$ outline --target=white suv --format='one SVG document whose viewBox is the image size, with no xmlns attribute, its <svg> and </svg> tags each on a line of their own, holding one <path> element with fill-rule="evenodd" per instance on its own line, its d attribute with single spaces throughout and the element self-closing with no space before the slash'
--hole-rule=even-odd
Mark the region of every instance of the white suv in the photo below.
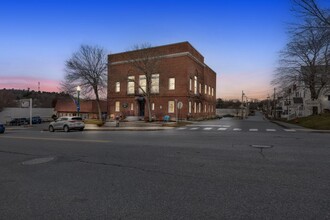
<svg viewBox="0 0 330 220">
<path fill-rule="evenodd" d="M 61 117 L 50 123 L 49 127 L 49 131 L 52 132 L 53 132 L 56 130 L 65 130 L 63 131 L 68 132 L 71 130 L 78 130 L 83 131 L 85 126 L 85 125 L 81 117 L 73 116 L 75 117 L 71 117 L 63 116 L 65 117 Z"/>
</svg>

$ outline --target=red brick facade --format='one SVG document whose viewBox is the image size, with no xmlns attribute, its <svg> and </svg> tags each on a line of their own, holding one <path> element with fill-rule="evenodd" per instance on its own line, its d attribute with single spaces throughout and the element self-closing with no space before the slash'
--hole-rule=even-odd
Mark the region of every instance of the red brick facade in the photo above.
<svg viewBox="0 0 330 220">
<path fill-rule="evenodd" d="M 177 102 L 183 102 L 183 107 L 178 112 L 179 119 L 190 119 L 209 118 L 215 116 L 216 90 L 216 73 L 204 63 L 204 57 L 187 42 L 180 43 L 150 48 L 144 50 L 151 50 L 161 57 L 159 61 L 158 71 L 159 75 L 159 92 L 152 94 L 150 101 L 152 109 L 152 117 L 157 120 L 161 120 L 165 115 L 169 115 L 172 119 L 176 119 Z M 139 87 L 134 85 L 134 94 L 128 94 L 128 76 L 134 76 L 137 80 L 141 74 L 136 69 L 132 68 L 132 64 L 126 61 L 128 53 L 134 59 L 138 59 L 139 53 L 135 51 L 129 52 L 108 55 L 109 68 L 108 69 L 108 111 L 110 115 L 137 116 L 148 117 L 148 110 L 144 98 L 138 93 Z M 175 85 L 170 90 L 170 77 L 171 79 L 171 86 Z"/>
</svg>

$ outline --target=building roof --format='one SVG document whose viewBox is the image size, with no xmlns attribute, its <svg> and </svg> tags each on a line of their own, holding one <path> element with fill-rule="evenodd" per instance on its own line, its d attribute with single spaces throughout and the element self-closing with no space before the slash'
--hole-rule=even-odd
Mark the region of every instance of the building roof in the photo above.
<svg viewBox="0 0 330 220">
<path fill-rule="evenodd" d="M 119 53 L 113 54 L 108 55 L 108 60 L 109 58 L 110 63 L 125 61 L 132 58 L 138 58 L 141 53 L 142 52 L 146 50 L 150 51 L 153 53 L 157 54 L 157 56 L 162 56 L 166 55 L 175 54 L 186 52 L 188 52 L 194 57 L 202 63 L 204 63 L 204 57 L 187 41 L 183 42 L 165 45 L 153 47 L 137 50 L 128 51 Z"/>
<path fill-rule="evenodd" d="M 59 99 L 56 104 L 55 109 L 55 111 L 60 112 L 77 112 L 77 108 L 75 103 L 73 99 Z M 96 100 L 80 100 L 80 113 L 98 113 L 98 110 Z M 101 109 L 102 112 L 107 112 L 107 105 L 106 101 L 100 101 Z"/>
</svg>

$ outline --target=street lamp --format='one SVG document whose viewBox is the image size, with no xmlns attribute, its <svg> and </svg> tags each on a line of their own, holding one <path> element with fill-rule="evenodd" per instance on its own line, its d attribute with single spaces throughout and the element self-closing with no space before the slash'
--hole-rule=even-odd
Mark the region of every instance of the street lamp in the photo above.
<svg viewBox="0 0 330 220">
<path fill-rule="evenodd" d="M 77 91 L 77 114 L 79 117 L 80 107 L 80 95 L 81 87 L 79 86 L 78 85 L 76 89 Z"/>
</svg>

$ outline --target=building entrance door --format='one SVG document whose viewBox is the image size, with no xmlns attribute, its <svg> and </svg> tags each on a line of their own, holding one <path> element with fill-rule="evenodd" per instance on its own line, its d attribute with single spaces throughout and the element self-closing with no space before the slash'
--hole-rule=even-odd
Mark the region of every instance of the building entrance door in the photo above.
<svg viewBox="0 0 330 220">
<path fill-rule="evenodd" d="M 145 112 L 145 101 L 143 98 L 142 100 L 138 100 L 139 110 L 139 116 L 143 116 L 144 118 Z"/>
</svg>

